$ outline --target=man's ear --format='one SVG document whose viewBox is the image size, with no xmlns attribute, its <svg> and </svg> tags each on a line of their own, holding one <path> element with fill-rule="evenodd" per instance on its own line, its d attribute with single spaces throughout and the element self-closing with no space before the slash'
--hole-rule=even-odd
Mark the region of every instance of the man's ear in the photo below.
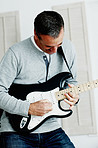
<svg viewBox="0 0 98 148">
<path fill-rule="evenodd" d="M 36 33 L 35 28 L 34 30 L 34 36 Z"/>
<path fill-rule="evenodd" d="M 34 28 L 34 35 L 35 39 L 38 39 L 38 37 Z"/>
<path fill-rule="evenodd" d="M 36 33 L 35 29 L 34 28 L 34 33 L 35 39 L 41 39 L 40 35 Z"/>
</svg>

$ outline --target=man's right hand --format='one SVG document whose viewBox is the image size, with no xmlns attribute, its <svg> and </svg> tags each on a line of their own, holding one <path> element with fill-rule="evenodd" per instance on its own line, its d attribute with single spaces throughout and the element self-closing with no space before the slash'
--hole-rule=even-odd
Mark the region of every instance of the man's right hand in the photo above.
<svg viewBox="0 0 98 148">
<path fill-rule="evenodd" d="M 42 116 L 52 110 L 52 104 L 49 100 L 45 99 L 38 101 L 30 104 L 30 105 L 28 113 L 30 115 Z"/>
</svg>

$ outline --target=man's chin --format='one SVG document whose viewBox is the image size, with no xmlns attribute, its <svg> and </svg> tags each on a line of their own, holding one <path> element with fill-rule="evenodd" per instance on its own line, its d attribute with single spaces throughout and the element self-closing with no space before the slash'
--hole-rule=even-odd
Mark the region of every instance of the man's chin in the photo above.
<svg viewBox="0 0 98 148">
<path fill-rule="evenodd" d="M 56 52 L 48 51 L 50 52 L 45 52 L 48 54 L 54 54 Z"/>
</svg>

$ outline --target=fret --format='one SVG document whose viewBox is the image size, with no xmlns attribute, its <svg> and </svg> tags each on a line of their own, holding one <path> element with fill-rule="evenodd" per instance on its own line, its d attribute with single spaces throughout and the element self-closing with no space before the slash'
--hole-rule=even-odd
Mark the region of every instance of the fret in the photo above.
<svg viewBox="0 0 98 148">
<path fill-rule="evenodd" d="M 80 86 L 81 92 L 84 92 L 84 88 L 82 83 Z"/>
<path fill-rule="evenodd" d="M 73 89 L 73 93 L 76 94 L 78 93 L 78 90 L 76 86 L 74 86 Z"/>
<path fill-rule="evenodd" d="M 89 82 L 87 83 L 86 84 L 88 90 L 91 89 L 91 83 Z"/>
<path fill-rule="evenodd" d="M 68 93 L 69 91 L 68 87 L 67 89 L 64 89 L 64 93 Z"/>
<path fill-rule="evenodd" d="M 66 92 L 65 93 L 66 89 L 62 90 L 61 89 L 60 93 L 62 97 L 66 97 L 64 95 Z"/>
<path fill-rule="evenodd" d="M 76 94 L 78 93 L 78 91 L 75 85 L 74 87 L 65 89 L 65 93 L 69 93 L 68 92 Z"/>
<path fill-rule="evenodd" d="M 69 91 L 67 92 L 73 93 L 73 88 L 68 88 Z"/>
<path fill-rule="evenodd" d="M 85 84 L 83 84 L 84 91 L 87 91 L 88 90 L 86 82 Z"/>
<path fill-rule="evenodd" d="M 64 96 L 65 92 L 66 91 L 61 90 L 61 91 L 55 93 L 57 100 L 61 100 L 65 99 L 65 94 Z"/>
<path fill-rule="evenodd" d="M 91 89 L 94 88 L 94 83 L 92 82 L 90 82 L 90 85 Z"/>
<path fill-rule="evenodd" d="M 98 80 L 95 80 L 94 82 L 94 86 L 95 88 L 98 87 Z"/>
<path fill-rule="evenodd" d="M 85 84 L 80 84 L 71 88 L 66 88 L 68 89 L 61 90 L 55 93 L 55 96 L 57 100 L 62 100 L 66 98 L 64 94 L 66 93 L 70 93 L 68 92 L 75 94 L 79 94 L 86 91 L 91 89 L 94 88 L 98 87 L 98 80 L 93 80 L 95 81 L 84 83 Z"/>
<path fill-rule="evenodd" d="M 82 85 L 77 85 L 76 87 L 78 92 L 76 93 L 80 93 L 84 91 L 84 89 Z"/>
</svg>

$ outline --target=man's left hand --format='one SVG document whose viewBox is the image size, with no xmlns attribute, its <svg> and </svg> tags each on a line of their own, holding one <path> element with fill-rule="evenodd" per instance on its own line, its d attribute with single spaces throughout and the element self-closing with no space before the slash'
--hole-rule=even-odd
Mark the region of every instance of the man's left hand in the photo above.
<svg viewBox="0 0 98 148">
<path fill-rule="evenodd" d="M 72 109 L 74 105 L 78 102 L 79 98 L 79 94 L 70 93 L 69 91 L 69 93 L 65 93 L 66 99 L 64 99 L 65 102 L 70 105 L 69 109 Z M 74 85 L 72 84 L 68 84 L 68 85 L 71 89 Z"/>
</svg>

